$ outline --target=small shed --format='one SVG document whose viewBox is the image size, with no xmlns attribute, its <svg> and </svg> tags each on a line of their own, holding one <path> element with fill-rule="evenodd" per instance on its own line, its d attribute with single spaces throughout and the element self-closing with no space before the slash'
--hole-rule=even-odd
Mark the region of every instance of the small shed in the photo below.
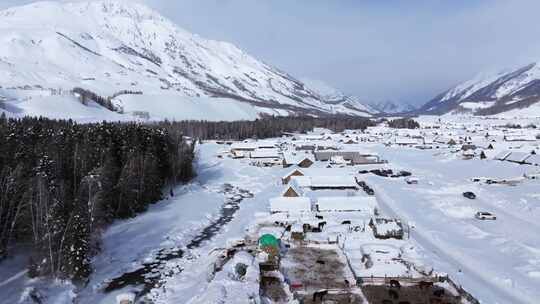
<svg viewBox="0 0 540 304">
<path fill-rule="evenodd" d="M 371 218 L 369 225 L 372 229 L 375 237 L 381 239 L 386 239 L 390 238 L 403 239 L 404 235 L 403 225 L 398 219 L 392 219 L 378 218 L 374 220 Z"/>
</svg>

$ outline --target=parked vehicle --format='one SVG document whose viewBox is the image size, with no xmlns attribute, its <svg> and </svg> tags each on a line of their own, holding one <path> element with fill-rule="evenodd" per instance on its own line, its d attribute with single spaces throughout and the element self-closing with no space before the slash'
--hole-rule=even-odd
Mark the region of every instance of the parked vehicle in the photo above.
<svg viewBox="0 0 540 304">
<path fill-rule="evenodd" d="M 467 191 L 468 192 L 464 192 L 463 195 L 465 197 L 469 199 L 475 199 L 476 197 L 476 196 L 473 192 Z"/>
<path fill-rule="evenodd" d="M 475 218 L 481 220 L 496 220 L 496 216 L 493 214 L 489 212 L 485 212 L 481 211 L 475 214 Z"/>
<path fill-rule="evenodd" d="M 406 179 L 407 184 L 418 184 L 418 182 L 419 182 L 417 178 L 414 178 L 410 177 Z"/>
</svg>

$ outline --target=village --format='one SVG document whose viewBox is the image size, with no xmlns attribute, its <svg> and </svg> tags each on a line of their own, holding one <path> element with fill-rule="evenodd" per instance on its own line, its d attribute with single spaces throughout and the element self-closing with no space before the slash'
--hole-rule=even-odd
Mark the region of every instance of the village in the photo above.
<svg viewBox="0 0 540 304">
<path fill-rule="evenodd" d="M 179 186 L 172 193 L 135 219 L 116 222 L 103 236 L 103 251 L 94 258 L 95 269 L 86 287 L 77 293 L 79 303 L 188 303 L 192 304 L 223 303 L 265 304 L 270 303 L 358 303 L 391 304 L 534 303 L 540 296 L 540 242 L 538 238 L 540 210 L 539 121 L 490 118 L 418 117 L 419 127 L 411 129 L 391 128 L 388 120 L 379 120 L 376 125 L 360 130 L 333 131 L 319 128 L 303 133 L 284 133 L 275 138 L 234 140 L 207 140 L 197 145 L 196 176 L 193 182 Z M 24 282 L 17 267 L 3 269 L 11 279 L 2 283 L 17 287 L 5 299 L 15 304 L 21 291 L 31 295 L 41 281 Z M 57 296 L 71 297 L 70 286 L 57 285 Z"/>
<path fill-rule="evenodd" d="M 486 287 L 495 288 L 500 282 L 490 282 L 488 277 L 479 277 L 473 268 L 483 269 L 471 260 L 461 260 L 459 247 L 445 247 L 445 241 L 427 235 L 429 222 L 440 223 L 456 230 L 456 237 L 461 238 L 462 229 L 469 241 L 484 239 L 493 232 L 471 227 L 505 224 L 514 214 L 500 216 L 501 205 L 486 209 L 486 203 L 473 204 L 480 193 L 498 191 L 522 192 L 532 200 L 525 208 L 531 213 L 522 221 L 532 223 L 540 208 L 537 180 L 540 176 L 539 147 L 540 140 L 536 128 L 515 128 L 495 123 L 442 123 L 438 121 L 426 121 L 417 129 L 391 129 L 383 124 L 363 130 L 348 130 L 338 133 L 318 128 L 307 134 L 286 134 L 276 139 L 233 141 L 217 141 L 215 157 L 223 160 L 228 159 L 242 166 L 254 167 L 273 171 L 275 192 L 264 202 L 266 212 L 255 213 L 243 237 L 228 239 L 225 247 L 215 255 L 210 285 L 225 279 L 228 293 L 246 296 L 239 303 L 299 303 L 378 303 L 387 304 L 484 303 L 491 296 L 517 302 L 534 296 L 540 258 L 536 251 L 513 253 L 529 258 L 530 265 L 520 265 L 526 284 L 517 289 L 524 291 L 520 296 L 503 291 L 496 295 Z M 432 181 L 424 168 L 415 166 L 415 162 L 398 154 L 428 155 L 443 163 L 460 163 L 468 177 L 459 177 L 460 186 L 451 185 L 452 193 L 446 193 L 435 177 Z M 411 201 L 420 194 L 419 202 L 434 197 L 429 203 L 439 208 L 443 217 L 433 219 L 432 207 Z M 485 255 L 488 268 L 506 267 L 492 264 L 490 255 Z M 458 204 L 443 202 L 450 195 Z M 510 285 L 515 288 L 521 283 L 518 278 Z M 538 223 L 529 228 L 537 233 Z M 450 243 L 454 236 L 449 236 L 446 242 Z M 439 179 L 443 170 L 435 174 Z M 438 255 L 438 250 L 449 251 Z M 423 222 L 422 217 L 432 218 Z"/>
</svg>

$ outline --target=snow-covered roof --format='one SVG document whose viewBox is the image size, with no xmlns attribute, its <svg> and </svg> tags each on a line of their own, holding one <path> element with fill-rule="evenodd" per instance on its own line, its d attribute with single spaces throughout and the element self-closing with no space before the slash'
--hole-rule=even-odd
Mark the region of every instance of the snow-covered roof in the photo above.
<svg viewBox="0 0 540 304">
<path fill-rule="evenodd" d="M 429 138 L 425 137 L 424 140 L 424 144 L 433 144 L 434 142 L 433 138 Z"/>
<path fill-rule="evenodd" d="M 332 188 L 341 187 L 357 187 L 356 181 L 353 176 L 312 176 L 311 179 L 311 187 L 334 187 Z"/>
<path fill-rule="evenodd" d="M 276 149 L 258 149 L 251 152 L 250 155 L 251 158 L 280 158 L 279 151 Z"/>
<path fill-rule="evenodd" d="M 311 211 L 311 200 L 307 197 L 278 197 L 270 199 L 270 212 L 282 212 L 295 213 L 306 212 Z"/>
<path fill-rule="evenodd" d="M 381 235 L 385 235 L 393 232 L 401 230 L 401 228 L 396 221 L 386 221 L 388 222 L 375 223 L 376 228 L 377 230 L 377 234 Z"/>
<path fill-rule="evenodd" d="M 535 136 L 531 135 L 506 135 L 505 138 L 506 141 L 536 141 L 536 140 Z"/>
<path fill-rule="evenodd" d="M 323 140 L 324 138 L 324 136 L 322 135 L 301 135 L 300 138 L 304 140 L 310 140 L 308 141 L 319 140 Z"/>
<path fill-rule="evenodd" d="M 275 148 L 277 143 L 277 141 L 273 140 L 260 140 L 256 142 L 257 147 L 260 148 Z"/>
<path fill-rule="evenodd" d="M 231 145 L 231 150 L 253 150 L 257 149 L 258 145 L 254 142 L 236 142 Z"/>
<path fill-rule="evenodd" d="M 411 144 L 418 144 L 418 140 L 413 138 L 403 137 L 399 137 L 395 138 L 395 143 L 398 144 L 406 145 Z"/>
<path fill-rule="evenodd" d="M 299 178 L 295 176 L 294 176 L 289 183 L 286 188 L 282 191 L 281 196 L 284 196 L 289 189 L 291 189 L 300 196 L 304 196 L 304 192 L 301 187 L 300 187 L 296 178 Z"/>
<path fill-rule="evenodd" d="M 502 151 L 497 154 L 494 158 L 494 159 L 499 160 L 504 160 L 513 152 L 509 151 L 505 150 L 506 151 Z"/>
<path fill-rule="evenodd" d="M 540 155 L 536 154 L 534 154 L 527 158 L 525 162 L 529 164 L 535 165 L 539 165 L 540 167 Z"/>
<path fill-rule="evenodd" d="M 289 152 L 285 152 L 283 155 L 284 160 L 286 164 L 292 165 L 296 165 L 303 161 L 303 160 L 308 159 L 314 162 L 315 160 L 313 154 L 309 153 L 301 153 Z"/>
<path fill-rule="evenodd" d="M 294 169 L 290 171 L 282 177 L 284 179 L 290 177 L 292 177 L 290 176 L 297 172 L 303 174 L 301 175 L 305 175 L 303 171 L 297 168 Z"/>
<path fill-rule="evenodd" d="M 297 185 L 304 188 L 354 188 L 358 187 L 355 180 L 353 176 L 347 175 L 337 175 L 333 176 L 293 176 L 290 181 L 294 180 Z"/>
<path fill-rule="evenodd" d="M 306 188 L 311 186 L 311 177 L 307 176 L 292 176 L 291 178 L 291 182 L 294 182 L 299 187 Z"/>
<path fill-rule="evenodd" d="M 347 164 L 350 162 L 343 158 L 343 156 L 336 155 L 331 157 L 330 161 L 335 164 Z"/>
<path fill-rule="evenodd" d="M 523 162 L 531 156 L 532 154 L 525 152 L 513 152 L 508 156 L 507 156 L 505 160 L 507 161 L 516 162 L 520 163 Z"/>
<path fill-rule="evenodd" d="M 360 211 L 365 212 L 372 213 L 377 206 L 377 202 L 374 197 L 362 196 L 352 196 L 348 197 L 324 197 L 318 198 L 317 203 L 320 212 L 327 211 Z"/>
</svg>

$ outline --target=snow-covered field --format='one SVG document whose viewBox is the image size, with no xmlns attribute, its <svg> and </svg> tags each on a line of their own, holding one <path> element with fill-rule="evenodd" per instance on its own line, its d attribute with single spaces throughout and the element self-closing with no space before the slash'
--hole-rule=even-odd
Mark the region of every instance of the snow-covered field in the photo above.
<svg viewBox="0 0 540 304">
<path fill-rule="evenodd" d="M 362 275 L 420 275 L 400 263 L 376 264 L 367 270 L 360 263 L 363 254 L 371 252 L 374 257 L 382 251 L 388 256 L 398 256 L 423 268 L 446 274 L 483 303 L 536 303 L 540 296 L 540 189 L 540 180 L 523 179 L 523 175 L 540 172 L 540 167 L 495 160 L 494 156 L 507 149 L 521 151 L 538 150 L 538 142 L 512 142 L 503 140 L 501 135 L 518 132 L 535 134 L 535 129 L 509 130 L 503 131 L 493 125 L 505 125 L 506 121 L 491 120 L 463 121 L 440 121 L 430 118 L 421 118 L 422 126 L 440 125 L 441 129 L 401 130 L 397 132 L 380 126 L 354 136 L 365 138 L 356 144 L 342 144 L 345 134 L 336 134 L 316 142 L 332 143 L 346 150 L 375 154 L 389 162 L 385 164 L 327 167 L 328 163 L 317 161 L 310 169 L 301 169 L 311 176 L 323 175 L 355 176 L 374 189 L 380 216 L 399 218 L 406 225 L 409 238 L 402 240 L 378 240 L 363 232 L 349 234 L 343 244 L 344 252 L 356 273 Z M 141 286 L 129 286 L 106 293 L 102 292 L 108 282 L 155 259 L 160 249 L 183 248 L 184 256 L 166 262 L 157 272 L 162 275 L 160 285 L 147 295 L 154 303 L 215 303 L 218 299 L 224 303 L 238 303 L 258 292 L 257 274 L 248 271 L 254 279 L 243 284 L 231 279 L 227 264 L 225 270 L 211 276 L 217 249 L 226 247 L 231 239 L 243 238 L 254 224 L 268 217 L 270 199 L 281 195 L 284 188 L 280 179 L 292 168 L 252 166 L 249 159 L 217 158 L 232 147 L 209 142 L 199 146 L 197 164 L 198 177 L 194 182 L 174 189 L 175 195 L 152 206 L 149 211 L 133 219 L 115 223 L 103 234 L 103 251 L 92 261 L 95 269 L 87 286 L 79 289 L 68 283 L 27 279 L 23 267 L 25 256 L 21 254 L 0 264 L 0 296 L 5 303 L 32 303 L 28 295 L 32 286 L 47 297 L 44 303 L 100 303 L 114 303 L 117 294 L 141 290 Z M 250 191 L 255 197 L 243 199 L 232 219 L 207 240 L 191 248 L 185 246 L 217 217 L 226 199 L 220 190 L 225 183 Z M 396 137 L 422 134 L 425 142 L 430 142 L 435 131 L 452 138 L 470 137 L 471 143 L 483 148 L 488 158 L 464 159 L 458 145 L 430 144 L 432 149 L 419 149 L 411 145 L 388 144 Z M 384 177 L 359 171 L 376 168 L 410 171 L 419 184 L 409 184 L 404 177 Z M 330 213 L 324 217 L 329 222 L 324 236 L 344 233 L 340 223 L 345 218 L 337 213 Z M 471 181 L 474 176 L 518 181 L 510 184 L 489 184 Z M 498 218 L 493 221 L 476 220 L 474 216 L 477 211 L 491 212 Z M 370 217 L 359 213 L 348 218 L 362 226 Z M 462 192 L 473 191 L 477 199 L 464 198 Z M 234 260 L 247 260 L 249 256 L 237 255 Z M 489 142 L 496 147 L 492 150 L 484 149 Z M 313 234 L 308 237 L 316 240 L 321 237 Z M 336 196 L 331 190 L 323 195 Z M 484 133 L 492 133 L 489 141 Z"/>
<path fill-rule="evenodd" d="M 528 170 L 521 165 L 490 160 L 449 160 L 433 155 L 433 151 L 421 152 L 414 150 L 397 149 L 393 150 L 384 149 L 385 154 L 393 165 L 409 170 L 420 179 L 419 185 L 409 185 L 401 180 L 370 176 L 368 180 L 378 194 L 379 202 L 384 211 L 394 214 L 413 225 L 412 238 L 425 248 L 433 258 L 436 268 L 445 271 L 455 278 L 473 294 L 485 303 L 534 303 L 540 296 L 537 287 L 540 283 L 537 275 L 540 268 L 540 226 L 537 221 L 540 216 L 540 201 L 538 196 L 540 185 L 538 181 L 527 181 L 515 187 L 504 185 L 480 185 L 471 181 L 471 177 L 482 176 L 504 177 L 521 175 Z M 488 211 L 497 215 L 497 221 L 478 221 L 473 216 L 478 211 Z M 473 191 L 478 199 L 470 200 L 461 195 L 466 191 Z"/>
</svg>

